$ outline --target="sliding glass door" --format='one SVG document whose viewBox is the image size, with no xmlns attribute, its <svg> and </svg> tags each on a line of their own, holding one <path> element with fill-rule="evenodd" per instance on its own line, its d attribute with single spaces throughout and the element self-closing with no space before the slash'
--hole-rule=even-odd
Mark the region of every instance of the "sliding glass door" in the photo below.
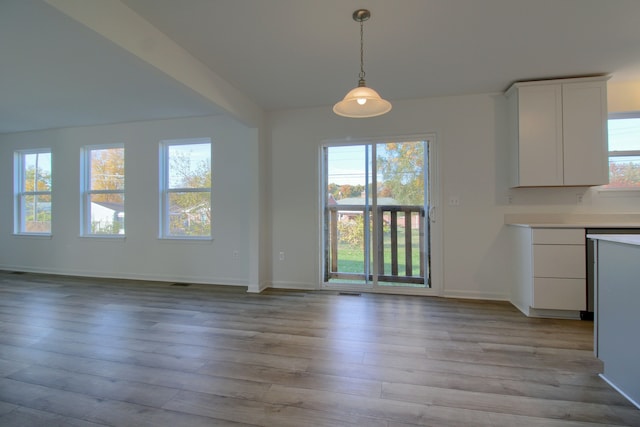
<svg viewBox="0 0 640 427">
<path fill-rule="evenodd" d="M 430 140 L 426 139 L 398 140 L 327 144 L 323 148 L 322 180 L 323 184 L 323 281 L 325 285 L 346 285 L 365 287 L 383 286 L 424 288 L 430 286 L 430 221 L 427 214 L 429 210 L 429 164 Z"/>
</svg>

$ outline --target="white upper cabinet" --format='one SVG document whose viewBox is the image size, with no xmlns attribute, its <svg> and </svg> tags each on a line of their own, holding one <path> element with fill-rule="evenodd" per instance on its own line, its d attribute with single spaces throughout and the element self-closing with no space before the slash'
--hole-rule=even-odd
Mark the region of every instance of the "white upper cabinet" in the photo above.
<svg viewBox="0 0 640 427">
<path fill-rule="evenodd" d="M 607 105 L 606 82 L 609 77 L 595 77 L 515 83 L 506 93 L 508 103 L 510 128 L 510 137 L 512 146 L 511 165 L 512 187 L 571 186 L 588 186 L 608 184 L 607 119 Z"/>
</svg>

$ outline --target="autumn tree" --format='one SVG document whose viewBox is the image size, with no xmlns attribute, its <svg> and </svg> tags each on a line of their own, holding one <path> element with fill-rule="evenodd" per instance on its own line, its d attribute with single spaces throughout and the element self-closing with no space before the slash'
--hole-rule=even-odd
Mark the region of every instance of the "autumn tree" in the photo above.
<svg viewBox="0 0 640 427">
<path fill-rule="evenodd" d="M 41 191 L 51 191 L 51 173 L 40 168 L 36 168 L 35 166 L 29 166 L 25 171 L 25 175 L 24 190 L 28 192 Z"/>
<path fill-rule="evenodd" d="M 44 192 L 50 194 L 33 194 L 25 195 L 22 201 L 25 215 L 24 220 L 24 226 L 26 231 L 31 232 L 47 232 L 51 230 L 51 198 L 52 180 L 50 168 L 42 168 L 39 164 L 39 159 L 43 154 L 37 153 L 28 155 L 34 163 L 28 165 L 24 171 L 23 189 L 25 193 L 31 193 Z M 49 158 L 44 160 L 50 163 L 50 154 L 44 154 Z"/>
<path fill-rule="evenodd" d="M 629 162 L 618 162 L 610 164 L 610 180 L 609 185 L 612 187 L 640 187 L 640 164 L 631 161 Z"/>
<path fill-rule="evenodd" d="M 385 196 L 395 198 L 400 204 L 409 205 L 422 205 L 424 201 L 424 141 L 416 142 L 389 142 L 384 145 L 384 149 L 378 149 L 377 163 L 378 173 L 382 175 L 382 181 L 379 185 L 380 190 Z"/>
<path fill-rule="evenodd" d="M 336 200 L 353 197 L 360 197 L 364 190 L 364 186 L 360 184 L 354 185 L 348 184 L 344 184 L 340 185 L 335 183 L 330 183 L 328 186 L 328 193 L 332 195 Z"/>
<path fill-rule="evenodd" d="M 108 149 L 91 150 L 91 190 L 124 190 L 125 182 L 125 175 L 124 148 L 108 148 Z M 92 202 L 106 202 L 124 204 L 123 193 L 117 194 L 95 194 L 92 198 Z"/>
<path fill-rule="evenodd" d="M 211 163 L 209 157 L 194 164 L 191 156 L 186 152 L 178 150 L 170 155 L 170 187 L 177 190 L 169 193 L 170 217 L 170 229 L 172 234 L 199 236 L 206 236 L 211 234 Z"/>
</svg>

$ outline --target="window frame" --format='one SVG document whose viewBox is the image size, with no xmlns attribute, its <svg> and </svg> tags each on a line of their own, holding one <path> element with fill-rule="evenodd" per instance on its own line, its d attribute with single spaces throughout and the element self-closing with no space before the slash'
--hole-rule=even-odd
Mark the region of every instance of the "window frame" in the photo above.
<svg viewBox="0 0 640 427">
<path fill-rule="evenodd" d="M 209 223 L 209 235 L 195 235 L 175 234 L 171 233 L 170 218 L 171 218 L 169 198 L 172 193 L 209 193 L 209 206 L 212 207 L 212 186 L 208 187 L 176 187 L 172 188 L 169 182 L 170 174 L 170 164 L 169 153 L 170 147 L 184 145 L 188 145 L 209 144 L 209 156 L 210 174 L 211 182 L 213 179 L 213 169 L 212 165 L 213 155 L 213 143 L 211 138 L 207 137 L 197 137 L 193 138 L 184 138 L 165 140 L 160 141 L 159 148 L 159 197 L 160 201 L 159 212 L 159 239 L 172 240 L 213 241 L 213 231 L 212 222 Z"/>
<path fill-rule="evenodd" d="M 81 216 L 80 233 L 82 237 L 109 238 L 126 238 L 126 216 L 123 215 L 123 223 L 122 233 L 93 233 L 91 223 L 91 204 L 92 196 L 98 194 L 121 194 L 123 201 L 123 214 L 126 209 L 126 199 L 125 195 L 126 189 L 126 155 L 124 143 L 114 143 L 110 144 L 87 145 L 82 147 L 81 154 L 81 183 L 80 187 L 81 195 Z M 109 149 L 122 149 L 125 154 L 123 154 L 125 161 L 124 188 L 121 190 L 95 190 L 91 188 L 92 152 L 99 150 L 107 150 Z"/>
<path fill-rule="evenodd" d="M 13 176 L 14 182 L 14 234 L 25 236 L 52 236 L 53 216 L 52 208 L 53 206 L 53 156 L 51 148 L 46 147 L 44 148 L 39 148 L 20 150 L 14 151 L 14 172 Z M 25 156 L 33 154 L 49 154 L 50 159 L 49 166 L 51 177 L 51 188 L 47 191 L 25 191 L 25 184 L 26 181 Z M 28 196 L 49 196 L 50 200 L 50 218 L 49 231 L 42 232 L 30 231 L 26 230 L 24 204 L 23 199 Z"/>
<path fill-rule="evenodd" d="M 609 146 L 607 153 L 607 161 L 609 173 L 610 173 L 610 159 L 614 157 L 635 156 L 640 157 L 640 139 L 638 142 L 639 149 L 635 150 L 627 150 L 619 151 L 609 150 Z M 607 123 L 613 120 L 628 119 L 640 119 L 640 111 L 630 112 L 610 113 L 607 119 Z M 613 192 L 638 192 L 640 195 L 640 187 L 625 187 L 611 186 L 611 184 L 607 184 L 600 187 L 600 191 Z"/>
</svg>

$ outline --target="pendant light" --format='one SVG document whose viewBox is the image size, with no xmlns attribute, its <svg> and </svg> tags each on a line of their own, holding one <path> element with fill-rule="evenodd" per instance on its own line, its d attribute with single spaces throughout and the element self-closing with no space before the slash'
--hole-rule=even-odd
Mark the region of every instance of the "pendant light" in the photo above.
<svg viewBox="0 0 640 427">
<path fill-rule="evenodd" d="M 363 9 L 355 10 L 352 16 L 355 21 L 360 23 L 360 69 L 358 86 L 347 93 L 343 100 L 334 105 L 333 110 L 338 115 L 351 118 L 365 118 L 378 116 L 386 113 L 391 110 L 392 106 L 387 100 L 382 99 L 376 91 L 366 86 L 365 79 L 364 65 L 363 34 L 363 22 L 369 19 L 371 15 L 369 10 Z"/>
</svg>

